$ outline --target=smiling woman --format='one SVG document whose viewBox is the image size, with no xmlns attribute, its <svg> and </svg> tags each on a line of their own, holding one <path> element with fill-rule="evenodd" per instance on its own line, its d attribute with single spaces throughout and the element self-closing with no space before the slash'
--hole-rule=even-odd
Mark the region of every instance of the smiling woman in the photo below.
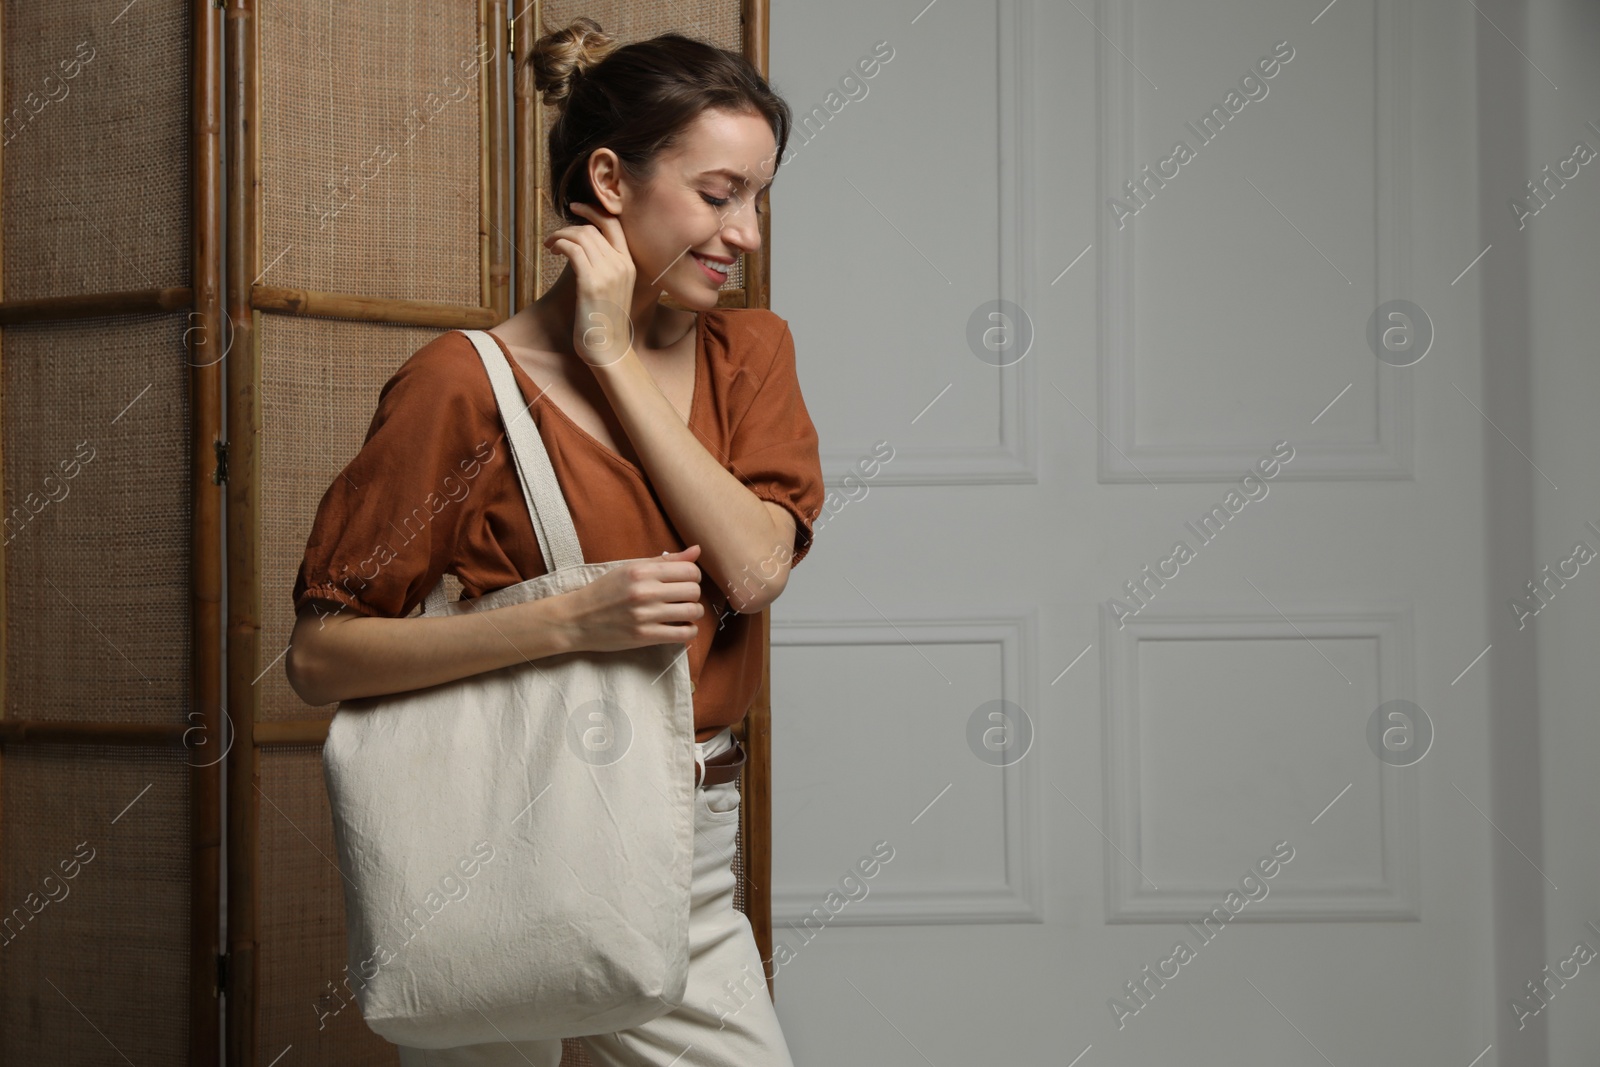
<svg viewBox="0 0 1600 1067">
<path fill-rule="evenodd" d="M 825 494 L 816 433 L 800 393 L 794 338 L 784 319 L 764 308 L 720 307 L 719 292 L 737 258 L 762 247 L 761 207 L 790 134 L 789 108 L 741 54 L 675 33 L 621 46 L 585 17 L 539 39 L 526 58 L 544 102 L 562 109 L 549 134 L 552 201 L 564 224 L 548 233 L 544 245 L 567 262 L 551 288 L 486 333 L 509 362 L 515 405 L 502 405 L 472 339 L 457 330 L 435 337 L 402 365 L 384 387 L 365 442 L 322 498 L 293 593 L 299 615 L 286 665 L 291 686 L 312 704 L 424 690 L 549 657 L 680 644 L 689 670 L 695 755 L 693 885 L 661 887 L 673 913 L 684 890 L 690 943 L 683 995 L 646 1022 L 610 1033 L 574 1035 L 597 1064 L 669 1064 L 689 1045 L 718 1062 L 793 1067 L 771 999 L 761 995 L 719 1027 L 700 1008 L 727 980 L 763 967 L 750 921 L 734 904 L 736 883 L 730 864 L 740 833 L 737 791 L 701 792 L 734 782 L 744 755 L 732 732 L 753 704 L 765 670 L 761 612 L 778 597 L 809 548 Z M 497 442 L 502 411 L 531 421 L 567 508 L 584 563 L 626 561 L 567 591 L 489 609 L 411 614 L 449 572 L 470 601 L 549 573 L 517 470 L 498 448 L 460 505 L 442 510 L 378 568 L 345 579 L 424 491 L 481 441 Z M 559 1063 L 562 1042 L 546 1038 L 438 1048 L 399 1047 L 401 1067 Z M 529 990 L 522 1034 L 554 1033 L 572 1013 Z M 567 991 L 592 1018 L 610 993 L 599 976 L 592 987 Z"/>
</svg>

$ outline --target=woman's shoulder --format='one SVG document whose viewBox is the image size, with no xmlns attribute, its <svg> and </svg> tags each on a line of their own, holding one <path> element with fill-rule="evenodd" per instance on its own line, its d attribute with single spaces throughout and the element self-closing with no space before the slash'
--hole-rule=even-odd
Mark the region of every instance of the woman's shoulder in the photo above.
<svg viewBox="0 0 1600 1067">
<path fill-rule="evenodd" d="M 484 414 L 491 387 L 476 346 L 466 334 L 459 330 L 449 330 L 431 337 L 396 368 L 380 391 L 380 402 L 389 398 L 414 398 L 418 403 L 468 405 Z"/>
<path fill-rule="evenodd" d="M 720 307 L 707 312 L 708 323 L 717 325 L 726 343 L 742 348 L 754 347 L 763 354 L 770 353 L 772 347 L 788 327 L 787 321 L 769 309 L 758 307 L 747 308 L 729 307 Z"/>
<path fill-rule="evenodd" d="M 722 363 L 730 377 L 737 378 L 747 375 L 757 380 L 764 378 L 788 329 L 788 322 L 768 308 L 716 308 L 707 314 L 707 333 L 720 347 L 723 353 Z"/>
</svg>

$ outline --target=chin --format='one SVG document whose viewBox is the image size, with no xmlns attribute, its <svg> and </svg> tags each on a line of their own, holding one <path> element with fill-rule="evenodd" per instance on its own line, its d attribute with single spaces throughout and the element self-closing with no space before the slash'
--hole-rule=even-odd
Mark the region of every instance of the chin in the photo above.
<svg viewBox="0 0 1600 1067">
<path fill-rule="evenodd" d="M 686 292 L 675 287 L 665 290 L 672 298 L 684 307 L 700 310 L 707 310 L 717 307 L 721 287 L 713 287 L 708 280 L 702 284 L 694 285 L 690 291 Z M 693 268 L 698 272 L 698 267 Z"/>
</svg>

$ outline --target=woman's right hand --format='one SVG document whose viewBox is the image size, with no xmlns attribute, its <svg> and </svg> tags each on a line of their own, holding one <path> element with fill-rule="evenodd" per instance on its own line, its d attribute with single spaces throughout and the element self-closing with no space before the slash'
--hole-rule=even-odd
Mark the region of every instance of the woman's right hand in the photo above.
<svg viewBox="0 0 1600 1067">
<path fill-rule="evenodd" d="M 693 562 L 700 554 L 699 544 L 651 560 L 635 561 L 613 568 L 594 581 L 571 592 L 577 649 L 599 651 L 616 651 L 663 643 L 692 643 L 698 632 L 697 620 L 706 612 L 700 601 L 701 569 Z"/>
</svg>

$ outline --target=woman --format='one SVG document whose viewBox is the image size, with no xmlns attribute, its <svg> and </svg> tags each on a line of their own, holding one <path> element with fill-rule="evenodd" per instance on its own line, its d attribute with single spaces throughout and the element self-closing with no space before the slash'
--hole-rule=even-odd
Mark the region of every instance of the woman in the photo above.
<svg viewBox="0 0 1600 1067">
<path fill-rule="evenodd" d="M 571 223 L 545 240 L 568 263 L 548 292 L 490 332 L 504 348 L 568 503 L 587 562 L 652 557 L 649 562 L 612 570 L 579 590 L 505 608 L 443 617 L 407 618 L 447 570 L 471 598 L 544 574 L 543 563 L 509 455 L 492 389 L 471 341 L 457 331 L 441 334 L 410 357 L 385 384 L 362 449 L 329 487 L 318 508 L 293 593 L 298 617 L 285 670 L 297 694 L 313 705 L 428 686 L 556 653 L 683 642 L 693 679 L 697 793 L 688 988 L 682 1005 L 641 1027 L 582 1039 L 592 1061 L 602 1065 L 792 1067 L 748 920 L 733 905 L 740 749 L 730 732 L 752 703 L 762 670 L 758 613 L 783 592 L 791 568 L 807 553 L 824 492 L 815 432 L 799 389 L 792 338 L 784 320 L 764 309 L 717 309 L 722 266 L 760 246 L 758 206 L 788 140 L 790 109 L 739 54 L 673 34 L 619 48 L 591 19 L 539 39 L 529 59 L 545 101 L 563 107 L 548 140 L 556 208 Z M 400 1049 L 402 1067 L 559 1063 L 560 1041 L 481 1044 L 445 1050 Z M 694 313 L 673 311 L 657 303 L 663 291 Z"/>
</svg>

